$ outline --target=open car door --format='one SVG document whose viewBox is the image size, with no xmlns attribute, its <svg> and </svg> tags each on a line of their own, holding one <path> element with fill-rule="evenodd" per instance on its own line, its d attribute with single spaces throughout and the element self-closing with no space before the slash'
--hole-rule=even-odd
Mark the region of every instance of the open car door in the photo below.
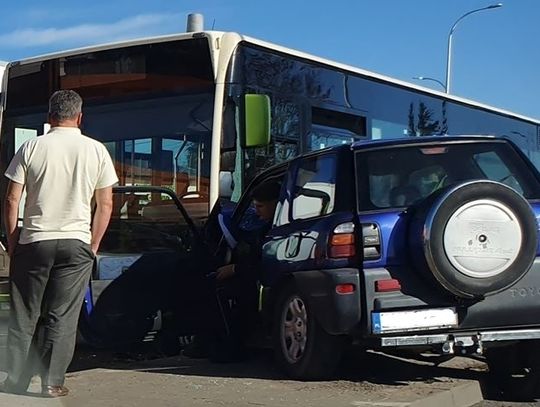
<svg viewBox="0 0 540 407">
<path fill-rule="evenodd" d="M 140 342 L 151 332 L 159 331 L 164 323 L 164 316 L 174 308 L 175 289 L 181 281 L 181 275 L 197 258 L 201 250 L 201 241 L 197 230 L 174 192 L 167 188 L 146 186 L 124 186 L 113 188 L 113 211 L 108 228 L 103 238 L 85 299 L 79 327 L 84 339 L 96 346 L 117 347 Z"/>
</svg>

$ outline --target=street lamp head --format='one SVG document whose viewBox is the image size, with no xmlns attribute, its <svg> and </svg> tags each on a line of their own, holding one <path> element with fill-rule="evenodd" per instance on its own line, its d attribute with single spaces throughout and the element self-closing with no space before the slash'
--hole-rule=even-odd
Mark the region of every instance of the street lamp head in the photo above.
<svg viewBox="0 0 540 407">
<path fill-rule="evenodd" d="M 439 80 L 434 78 L 422 76 L 414 76 L 413 79 L 425 81 L 432 81 L 438 83 L 446 92 L 446 86 Z"/>
<path fill-rule="evenodd" d="M 452 37 L 454 31 L 461 20 L 462 20 L 466 17 L 474 13 L 502 7 L 504 3 L 498 3 L 469 11 L 464 14 L 457 19 L 451 28 L 448 37 L 447 59 L 446 74 L 446 93 L 450 93 L 451 65 L 451 59 Z"/>
</svg>

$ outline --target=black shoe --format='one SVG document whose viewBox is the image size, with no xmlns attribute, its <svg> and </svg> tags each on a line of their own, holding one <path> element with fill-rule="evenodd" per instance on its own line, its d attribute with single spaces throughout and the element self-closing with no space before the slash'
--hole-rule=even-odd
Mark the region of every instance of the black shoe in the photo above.
<svg viewBox="0 0 540 407">
<path fill-rule="evenodd" d="M 54 386 L 44 385 L 46 386 L 42 386 L 42 391 L 41 393 L 43 397 L 49 398 L 53 398 L 62 397 L 68 395 L 69 391 L 69 389 L 62 385 Z"/>
</svg>

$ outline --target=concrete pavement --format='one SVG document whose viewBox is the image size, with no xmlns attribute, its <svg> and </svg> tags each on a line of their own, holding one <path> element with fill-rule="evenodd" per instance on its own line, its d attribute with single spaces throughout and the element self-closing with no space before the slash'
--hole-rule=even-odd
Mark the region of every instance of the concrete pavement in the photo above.
<svg viewBox="0 0 540 407">
<path fill-rule="evenodd" d="M 213 364 L 205 360 L 188 359 L 181 356 L 163 359 L 147 359 L 148 355 L 139 354 L 137 358 L 120 357 L 110 352 L 79 348 L 65 383 L 72 390 L 69 396 L 58 399 L 45 399 L 38 397 L 0 394 L 0 407 L 47 407 L 51 406 L 78 407 L 108 406 L 121 407 L 169 407 L 229 406 L 242 407 L 264 406 L 271 407 L 339 406 L 376 407 L 460 407 L 471 406 L 483 400 L 478 381 L 485 372 L 483 364 L 467 359 L 457 358 L 434 367 L 429 361 L 422 362 L 389 356 L 374 352 L 364 354 L 353 349 L 341 368 L 337 380 L 318 382 L 303 382 L 287 380 L 275 367 L 269 352 L 257 351 L 249 362 L 234 364 Z M 7 313 L 0 310 L 0 372 L 4 366 L 7 325 Z M 38 393 L 40 385 L 36 379 L 29 390 Z"/>
<path fill-rule="evenodd" d="M 55 406 L 76 407 L 112 406 L 117 407 L 220 406 L 251 407 L 256 406 L 279 407 L 367 406 L 374 407 L 452 407 L 471 406 L 483 400 L 477 378 L 482 375 L 483 365 L 477 362 L 459 358 L 436 367 L 429 363 L 418 362 L 372 353 L 362 356 L 354 352 L 341 369 L 337 381 L 303 382 L 288 380 L 273 366 L 269 352 L 257 352 L 249 362 L 234 364 L 213 364 L 205 360 L 196 360 L 179 357 L 139 361 L 118 359 L 113 356 L 82 351 L 78 355 L 65 384 L 72 390 L 69 396 L 59 399 L 44 399 L 35 397 L 0 394 L 0 406 L 41 407 Z M 30 389 L 38 392 L 40 384 L 36 380 Z"/>
<path fill-rule="evenodd" d="M 310 383 L 283 381 L 270 381 L 263 379 L 195 376 L 150 372 L 98 369 L 72 375 L 68 380 L 72 393 L 65 398 L 53 400 L 24 396 L 0 395 L 0 406 L 34 407 L 62 406 L 69 407 L 128 406 L 132 407 L 223 406 L 248 407 L 258 406 L 279 407 L 287 406 L 296 407 L 304 406 L 323 407 L 332 406 L 409 407 L 442 407 L 471 406 L 482 400 L 479 386 L 474 382 L 431 385 L 429 390 L 424 386 L 416 386 L 414 391 L 396 386 L 383 388 L 362 383 L 337 382 L 326 382 Z"/>
</svg>

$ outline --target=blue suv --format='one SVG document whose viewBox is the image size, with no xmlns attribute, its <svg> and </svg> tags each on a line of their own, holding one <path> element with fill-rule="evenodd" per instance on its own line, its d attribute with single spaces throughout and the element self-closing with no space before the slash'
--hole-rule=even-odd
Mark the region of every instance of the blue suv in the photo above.
<svg viewBox="0 0 540 407">
<path fill-rule="evenodd" d="M 361 142 L 334 147 L 304 155 L 270 169 L 255 178 L 230 217 L 234 229 L 248 231 L 253 215 L 250 196 L 252 189 L 261 183 L 272 181 L 281 183 L 281 191 L 272 226 L 263 242 L 260 268 L 259 303 L 260 331 L 270 335 L 278 363 L 294 379 L 319 379 L 332 374 L 347 343 L 353 340 L 366 347 L 377 349 L 414 348 L 443 354 L 483 354 L 497 377 L 506 378 L 526 372 L 535 378 L 539 362 L 535 348 L 540 337 L 540 267 L 537 220 L 540 215 L 540 174 L 515 145 L 506 139 L 469 136 L 441 136 Z M 201 251 L 193 249 L 199 233 L 184 211 L 179 213 L 178 226 L 160 230 L 155 237 L 163 248 L 186 257 Z M 228 251 L 220 229 L 211 218 L 202 234 L 222 243 L 212 249 L 213 255 L 224 259 Z M 138 232 L 142 239 L 151 239 L 150 222 Z M 164 250 L 148 264 L 167 264 Z M 121 274 L 115 258 L 109 272 Z M 132 229 L 125 244 L 134 245 Z M 117 322 L 127 323 L 128 319 L 117 315 Z M 134 259 L 124 258 L 127 270 Z M 147 300 L 141 296 L 135 302 L 139 305 Z M 86 306 L 91 312 L 91 295 Z"/>
<path fill-rule="evenodd" d="M 301 379 L 325 377 L 331 374 L 345 345 L 351 338 L 370 348 L 429 348 L 442 354 L 485 354 L 493 370 L 505 374 L 535 370 L 537 362 L 530 355 L 540 336 L 540 268 L 537 219 L 540 215 L 540 176 L 528 159 L 509 140 L 486 137 L 422 137 L 414 139 L 360 142 L 319 151 L 299 157 L 258 177 L 251 186 L 270 180 L 281 181 L 282 189 L 272 228 L 265 239 L 261 269 L 261 314 L 271 329 L 277 360 L 290 376 Z M 249 189 L 232 218 L 241 226 L 243 214 L 249 212 Z"/>
</svg>

